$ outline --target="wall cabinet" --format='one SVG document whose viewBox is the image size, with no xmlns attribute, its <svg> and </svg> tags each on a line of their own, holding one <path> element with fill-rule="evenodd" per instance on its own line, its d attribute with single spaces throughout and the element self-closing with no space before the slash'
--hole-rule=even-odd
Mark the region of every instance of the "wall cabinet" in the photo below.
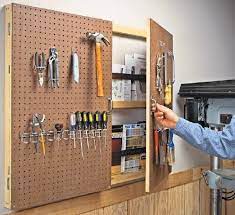
<svg viewBox="0 0 235 215">
<path fill-rule="evenodd" d="M 170 57 L 166 66 L 167 74 L 165 78 L 162 70 L 157 75 L 157 58 L 164 52 L 173 52 L 173 40 L 172 35 L 154 21 L 150 19 L 145 30 L 139 30 L 117 26 L 108 21 L 32 7 L 16 4 L 12 4 L 5 7 L 5 103 L 4 112 L 5 178 L 5 206 L 14 210 L 19 210 L 105 190 L 111 188 L 111 173 L 112 119 L 115 109 L 141 109 L 146 122 L 146 153 L 145 170 L 140 174 L 119 175 L 123 183 L 116 182 L 115 186 L 142 179 L 145 174 L 146 192 L 153 192 L 156 187 L 171 171 L 167 162 L 163 165 L 156 165 L 153 135 L 153 117 L 151 113 L 151 105 L 154 98 L 159 103 L 164 104 L 164 97 L 155 86 L 160 76 L 163 83 L 163 92 L 165 87 L 164 83 L 173 82 L 173 61 Z M 85 151 L 82 157 L 79 139 L 76 139 L 77 148 L 73 148 L 73 140 L 62 140 L 59 147 L 53 142 L 46 143 L 46 152 L 45 156 L 40 152 L 35 152 L 34 145 L 30 143 L 24 144 L 19 136 L 24 132 L 32 132 L 28 127 L 33 114 L 38 113 L 45 113 L 46 117 L 45 131 L 54 130 L 55 123 L 62 122 L 65 128 L 69 127 L 68 113 L 79 111 L 95 112 L 110 111 L 110 103 L 112 79 L 112 44 L 108 46 L 102 46 L 102 59 L 105 97 L 97 97 L 95 57 L 95 45 L 86 40 L 86 32 L 102 32 L 111 42 L 114 35 L 145 41 L 146 45 L 146 101 L 113 101 L 113 110 L 108 117 L 108 126 L 106 132 L 106 145 L 103 137 L 97 140 L 97 147 L 101 147 L 100 152 L 93 147 L 89 148 L 85 145 L 87 137 L 83 140 Z M 51 47 L 56 47 L 59 53 L 60 65 L 60 88 L 52 89 L 46 84 L 42 89 L 35 84 L 35 74 L 32 63 L 32 57 L 35 52 L 45 52 L 47 58 Z M 71 49 L 75 49 L 80 57 L 80 82 L 77 86 L 71 79 L 70 67 Z"/>
</svg>

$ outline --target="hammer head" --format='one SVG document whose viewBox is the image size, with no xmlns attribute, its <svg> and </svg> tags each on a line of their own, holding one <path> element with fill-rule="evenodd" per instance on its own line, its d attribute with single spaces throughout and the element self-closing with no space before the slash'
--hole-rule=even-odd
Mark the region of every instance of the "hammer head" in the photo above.
<svg viewBox="0 0 235 215">
<path fill-rule="evenodd" d="M 104 43 L 106 46 L 110 45 L 110 43 L 108 39 L 102 34 L 98 32 L 87 32 L 86 36 L 87 36 L 88 39 L 97 42 L 95 43 L 99 43 L 104 42 Z"/>
</svg>

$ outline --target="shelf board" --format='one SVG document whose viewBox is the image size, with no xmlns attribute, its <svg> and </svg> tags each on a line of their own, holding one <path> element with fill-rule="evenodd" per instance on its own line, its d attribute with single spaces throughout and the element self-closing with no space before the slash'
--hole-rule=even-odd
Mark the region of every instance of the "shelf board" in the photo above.
<svg viewBox="0 0 235 215">
<path fill-rule="evenodd" d="M 116 73 L 112 73 L 112 79 L 117 79 L 121 80 L 119 79 L 123 80 L 122 79 L 126 80 L 130 80 L 134 81 L 137 80 L 142 81 L 146 81 L 146 75 L 140 74 L 132 74 Z"/>
<path fill-rule="evenodd" d="M 111 183 L 111 187 L 116 187 L 132 183 L 140 181 L 143 181 L 145 178 L 145 171 L 144 169 L 137 171 L 139 172 L 127 173 L 121 173 L 120 170 L 120 166 L 112 166 L 112 172 Z"/>
<path fill-rule="evenodd" d="M 113 109 L 128 109 L 141 108 L 145 108 L 146 106 L 146 101 L 113 101 L 112 104 Z"/>
<path fill-rule="evenodd" d="M 120 25 L 113 24 L 113 33 L 119 35 L 123 35 L 128 37 L 132 37 L 136 38 L 134 37 L 144 40 L 146 40 L 147 36 L 147 32 L 145 30 L 132 28 L 124 26 L 120 26 Z"/>
</svg>

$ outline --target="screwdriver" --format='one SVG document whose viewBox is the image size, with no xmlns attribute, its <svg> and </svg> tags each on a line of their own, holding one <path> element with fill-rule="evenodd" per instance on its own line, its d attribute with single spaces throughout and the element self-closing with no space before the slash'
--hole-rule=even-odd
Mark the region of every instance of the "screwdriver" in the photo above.
<svg viewBox="0 0 235 215">
<path fill-rule="evenodd" d="M 77 111 L 76 114 L 76 129 L 78 130 L 79 134 L 79 138 L 81 150 L 81 154 L 83 159 L 84 159 L 83 147 L 82 136 L 82 116 L 81 112 Z"/>
<path fill-rule="evenodd" d="M 38 122 L 40 128 L 40 132 L 39 136 L 40 134 L 39 142 L 41 143 L 42 147 L 42 149 L 44 157 L 45 157 L 46 152 L 45 147 L 45 143 L 44 132 L 41 119 L 40 120 L 38 114 L 35 114 L 34 117 L 35 117 L 37 122 Z"/>
<path fill-rule="evenodd" d="M 70 116 L 70 129 L 73 141 L 73 147 L 76 148 L 76 139 L 75 135 L 76 125 L 76 117 L 75 113 L 71 113 Z"/>
<path fill-rule="evenodd" d="M 90 135 L 93 140 L 95 151 L 96 149 L 95 134 L 95 130 L 94 132 L 95 126 L 94 121 L 94 117 L 92 112 L 88 112 L 88 120 L 89 124 L 90 132 L 91 135 Z"/>
<path fill-rule="evenodd" d="M 102 127 L 104 134 L 105 146 L 106 148 L 107 139 L 107 135 L 106 137 L 107 133 L 107 119 L 108 121 L 107 117 L 107 113 L 105 110 L 102 114 Z"/>
<path fill-rule="evenodd" d="M 99 111 L 98 110 L 95 114 L 95 120 L 96 134 L 96 138 L 97 136 L 99 140 L 100 150 L 100 155 L 102 151 L 101 144 L 101 135 L 102 121 L 102 117 Z"/>
<path fill-rule="evenodd" d="M 83 128 L 85 133 L 85 137 L 87 141 L 87 145 L 88 149 L 90 148 L 89 145 L 88 128 L 89 127 L 88 123 L 88 119 L 87 114 L 86 112 L 82 112 L 82 116 Z"/>
<path fill-rule="evenodd" d="M 56 132 L 57 136 L 56 139 L 59 147 L 59 141 L 60 143 L 63 128 L 63 124 L 57 123 L 56 125 L 55 123 L 55 127 L 57 134 Z"/>
</svg>

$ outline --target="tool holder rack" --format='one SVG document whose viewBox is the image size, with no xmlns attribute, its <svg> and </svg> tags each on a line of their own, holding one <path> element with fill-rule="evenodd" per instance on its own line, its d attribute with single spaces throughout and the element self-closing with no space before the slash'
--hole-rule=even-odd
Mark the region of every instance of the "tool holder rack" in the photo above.
<svg viewBox="0 0 235 215">
<path fill-rule="evenodd" d="M 46 156 L 41 152 L 35 153 L 34 144 L 22 144 L 18 134 L 27 130 L 28 123 L 34 113 L 40 113 L 45 114 L 46 118 L 44 125 L 46 132 L 54 127 L 54 123 L 63 123 L 64 127 L 69 127 L 69 113 L 79 111 L 108 111 L 108 99 L 111 95 L 111 70 L 112 46 L 102 46 L 102 58 L 105 97 L 97 97 L 95 58 L 95 45 L 86 39 L 86 32 L 101 32 L 112 42 L 112 23 L 108 21 L 49 10 L 16 4 L 6 5 L 6 42 L 5 105 L 5 125 L 6 169 L 6 206 L 15 210 L 19 210 L 58 201 L 107 189 L 110 185 L 111 175 L 111 116 L 108 120 L 107 139 L 107 146 L 102 148 L 102 154 L 92 148 L 88 151 L 84 143 L 84 160 L 82 159 L 79 142 L 77 144 L 77 148 L 73 148 L 72 142 L 62 140 L 59 147 L 54 143 L 46 144 Z M 60 88 L 52 89 L 47 83 L 41 88 L 36 85 L 36 74 L 33 68 L 32 57 L 36 51 L 46 53 L 46 60 L 49 56 L 49 49 L 53 47 L 57 48 L 59 56 L 60 80 Z M 72 49 L 77 51 L 81 61 L 80 66 L 80 83 L 76 84 L 71 77 L 70 66 Z"/>
</svg>

